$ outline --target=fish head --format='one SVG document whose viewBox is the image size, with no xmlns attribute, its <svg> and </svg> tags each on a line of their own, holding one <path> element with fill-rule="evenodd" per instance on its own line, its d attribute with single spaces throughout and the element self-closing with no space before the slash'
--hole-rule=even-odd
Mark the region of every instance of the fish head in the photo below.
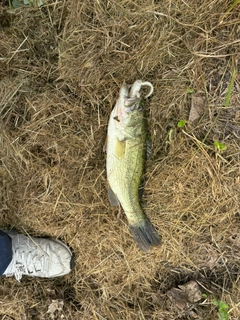
<svg viewBox="0 0 240 320">
<path fill-rule="evenodd" d="M 119 97 L 113 110 L 113 119 L 116 120 L 114 124 L 115 128 L 121 131 L 128 127 L 134 127 L 140 124 L 143 118 L 143 106 L 144 98 L 148 97 L 152 94 L 153 90 L 153 85 L 149 82 L 144 82 L 141 80 L 136 80 L 132 85 L 124 84 L 120 90 Z M 143 97 L 141 93 L 141 89 L 143 86 L 147 86 L 151 88 L 147 96 Z"/>
<path fill-rule="evenodd" d="M 114 118 L 118 123 L 115 124 L 119 127 L 126 127 L 126 126 L 130 127 L 134 126 L 139 123 L 139 118 L 142 117 L 143 107 L 143 99 L 140 94 L 141 86 L 141 80 L 136 80 L 133 85 L 124 84 L 120 90 L 119 97 L 115 106 L 114 111 Z"/>
</svg>

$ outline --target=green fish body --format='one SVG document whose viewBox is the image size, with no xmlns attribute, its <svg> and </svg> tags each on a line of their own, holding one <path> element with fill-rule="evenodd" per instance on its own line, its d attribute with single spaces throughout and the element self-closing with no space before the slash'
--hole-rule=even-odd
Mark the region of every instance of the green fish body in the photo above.
<svg viewBox="0 0 240 320">
<path fill-rule="evenodd" d="M 143 251 L 147 251 L 153 246 L 160 245 L 160 238 L 153 226 L 143 211 L 139 201 L 139 190 L 143 174 L 146 155 L 146 119 L 144 115 L 143 100 L 140 95 L 141 86 L 146 85 L 153 86 L 147 82 L 143 82 L 137 79 L 131 87 L 126 84 L 121 88 L 119 97 L 109 119 L 108 132 L 106 143 L 107 159 L 107 177 L 109 185 L 109 199 L 112 205 L 116 205 L 120 203 L 125 213 L 129 223 L 129 227 L 137 244 Z"/>
</svg>

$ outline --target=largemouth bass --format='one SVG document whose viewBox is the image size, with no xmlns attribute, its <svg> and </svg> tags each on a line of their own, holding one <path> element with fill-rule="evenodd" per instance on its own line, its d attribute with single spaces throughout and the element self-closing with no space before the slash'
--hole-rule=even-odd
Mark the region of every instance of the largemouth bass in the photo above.
<svg viewBox="0 0 240 320">
<path fill-rule="evenodd" d="M 145 251 L 149 250 L 152 246 L 157 246 L 161 243 L 160 238 L 150 221 L 145 214 L 139 202 L 139 190 L 142 178 L 146 156 L 146 138 L 147 134 L 146 123 L 146 119 L 144 115 L 143 100 L 140 91 L 142 86 L 150 86 L 150 91 L 147 97 L 151 95 L 153 91 L 152 83 L 136 80 L 132 86 L 124 84 L 120 91 L 119 97 L 111 113 L 108 126 L 108 130 L 105 148 L 107 155 L 107 178 L 109 185 L 108 195 L 111 205 L 117 205 L 120 203 L 125 213 L 129 223 L 129 228 L 137 244 L 141 250 Z"/>
</svg>

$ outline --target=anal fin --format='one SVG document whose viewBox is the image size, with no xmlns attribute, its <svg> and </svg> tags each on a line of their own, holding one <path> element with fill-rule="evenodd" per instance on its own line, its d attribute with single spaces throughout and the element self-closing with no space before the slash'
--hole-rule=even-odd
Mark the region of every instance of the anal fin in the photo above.
<svg viewBox="0 0 240 320">
<path fill-rule="evenodd" d="M 106 136 L 105 142 L 103 147 L 103 151 L 106 152 L 107 150 L 108 136 Z"/>
</svg>

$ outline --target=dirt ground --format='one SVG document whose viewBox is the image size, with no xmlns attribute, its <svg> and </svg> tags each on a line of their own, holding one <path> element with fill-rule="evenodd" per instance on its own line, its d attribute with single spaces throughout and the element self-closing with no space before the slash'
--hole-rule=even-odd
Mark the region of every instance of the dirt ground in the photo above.
<svg viewBox="0 0 240 320">
<path fill-rule="evenodd" d="M 0 228 L 14 228 L 25 234 L 60 238 L 71 247 L 75 256 L 75 267 L 70 275 L 52 280 L 23 277 L 19 284 L 14 278 L 0 277 L 0 320 L 26 319 L 161 320 L 185 319 L 218 320 L 221 312 L 215 300 L 225 302 L 228 306 L 223 319 L 240 319 L 240 75 L 239 53 L 240 49 L 240 1 L 228 0 L 165 1 L 143 0 L 76 1 L 64 0 L 45 1 L 41 8 L 31 4 L 13 9 L 6 0 L 0 4 Z M 154 85 L 154 95 L 147 101 L 148 125 L 151 136 L 152 154 L 146 165 L 146 182 L 142 206 L 162 238 L 162 246 L 143 254 L 137 247 L 129 231 L 123 211 L 110 206 L 107 196 L 106 157 L 103 148 L 109 115 L 124 81 L 131 83 L 137 79 L 149 81 Z M 178 124 L 182 119 L 187 121 L 182 127 Z"/>
</svg>

